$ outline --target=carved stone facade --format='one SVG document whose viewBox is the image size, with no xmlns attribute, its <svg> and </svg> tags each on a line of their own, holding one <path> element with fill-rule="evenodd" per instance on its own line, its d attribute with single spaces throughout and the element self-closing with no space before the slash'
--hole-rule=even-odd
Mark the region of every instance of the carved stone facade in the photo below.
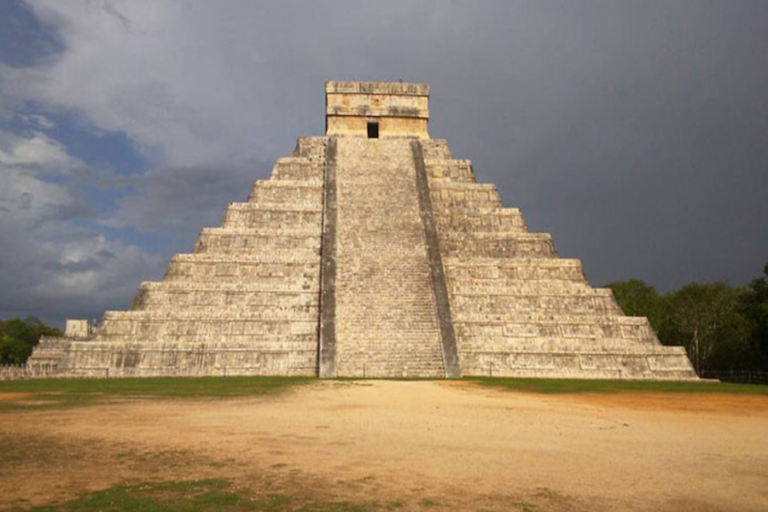
<svg viewBox="0 0 768 512">
<path fill-rule="evenodd" d="M 43 339 L 28 363 L 26 374 L 83 376 L 224 375 L 318 375 L 322 377 L 458 377 L 462 375 L 653 379 L 696 379 L 683 348 L 661 346 L 646 318 L 625 317 L 609 290 L 590 287 L 577 260 L 558 258 L 549 234 L 529 233 L 519 209 L 502 207 L 494 185 L 476 183 L 470 161 L 454 159 L 445 140 L 430 139 L 427 132 L 429 87 L 417 84 L 361 82 L 327 82 L 326 87 L 326 137 L 300 138 L 292 156 L 277 160 L 270 180 L 257 181 L 247 202 L 230 204 L 219 227 L 203 229 L 192 253 L 173 256 L 163 281 L 142 283 L 131 310 L 106 312 L 99 327 L 73 323 L 70 337 Z"/>
</svg>

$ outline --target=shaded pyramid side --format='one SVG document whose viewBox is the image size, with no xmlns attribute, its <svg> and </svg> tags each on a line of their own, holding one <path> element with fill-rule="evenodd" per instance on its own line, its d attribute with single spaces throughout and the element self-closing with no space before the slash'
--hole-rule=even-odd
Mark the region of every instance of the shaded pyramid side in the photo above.
<svg viewBox="0 0 768 512">
<path fill-rule="evenodd" d="M 189 375 L 315 375 L 317 370 L 317 347 L 319 316 L 320 256 L 326 138 L 300 138 L 292 156 L 277 160 L 270 180 L 256 181 L 247 202 L 230 204 L 219 227 L 203 229 L 191 254 L 177 254 L 172 258 L 163 281 L 142 283 L 130 311 L 107 311 L 101 324 L 88 339 L 44 339 L 29 361 L 30 366 L 53 366 L 56 372 L 71 375 L 108 376 Z"/>
<path fill-rule="evenodd" d="M 609 289 L 592 288 L 586 280 L 579 260 L 558 258 L 550 234 L 530 233 L 519 209 L 502 207 L 495 185 L 476 183 L 470 160 L 454 160 L 445 140 L 434 139 L 421 142 L 450 300 L 451 310 L 463 375 L 490 375 L 499 376 L 654 379 L 686 379 L 697 378 L 683 348 L 662 346 L 646 318 L 625 316 Z"/>
</svg>

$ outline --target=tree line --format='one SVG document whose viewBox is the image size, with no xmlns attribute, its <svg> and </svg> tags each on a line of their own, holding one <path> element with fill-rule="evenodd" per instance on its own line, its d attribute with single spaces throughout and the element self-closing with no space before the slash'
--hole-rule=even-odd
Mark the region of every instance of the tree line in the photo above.
<svg viewBox="0 0 768 512">
<path fill-rule="evenodd" d="M 626 315 L 648 317 L 662 344 L 684 346 L 699 376 L 702 372 L 723 371 L 768 371 L 768 263 L 763 269 L 764 275 L 745 286 L 733 287 L 724 282 L 692 283 L 665 294 L 659 294 L 655 288 L 640 280 L 635 279 L 608 284 Z"/>
<path fill-rule="evenodd" d="M 0 321 L 0 364 L 4 365 L 11 364 L 21 364 L 25 363 L 42 335 L 62 336 L 62 332 L 58 329 L 46 325 L 38 319 L 34 317 L 30 317 L 24 320 L 17 318 L 4 321 Z"/>
</svg>

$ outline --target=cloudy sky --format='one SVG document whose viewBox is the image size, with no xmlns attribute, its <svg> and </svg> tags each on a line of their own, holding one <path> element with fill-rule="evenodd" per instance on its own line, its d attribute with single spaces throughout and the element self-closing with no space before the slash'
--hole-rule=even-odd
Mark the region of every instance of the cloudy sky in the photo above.
<svg viewBox="0 0 768 512">
<path fill-rule="evenodd" d="M 67 316 L 98 318 L 105 309 L 127 309 L 141 280 L 160 279 L 171 254 L 190 251 L 201 227 L 217 225 L 228 202 L 245 199 L 253 180 L 268 177 L 274 159 L 291 153 L 297 136 L 323 134 L 323 83 L 327 79 L 414 81 L 432 84 L 430 134 L 447 138 L 456 157 L 472 159 L 480 181 L 497 183 L 506 205 L 521 207 L 532 230 L 552 233 L 560 256 L 581 258 L 591 283 L 639 277 L 663 291 L 694 281 L 724 280 L 741 285 L 760 274 L 768 253 L 768 1 L 717 0 L 432 2 L 236 1 L 0 0 L 0 318 L 33 315 L 58 324 Z"/>
</svg>

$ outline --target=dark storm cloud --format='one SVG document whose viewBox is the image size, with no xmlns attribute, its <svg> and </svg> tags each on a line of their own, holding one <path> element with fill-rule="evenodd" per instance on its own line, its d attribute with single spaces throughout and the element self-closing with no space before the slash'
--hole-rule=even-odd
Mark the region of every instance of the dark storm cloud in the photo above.
<svg viewBox="0 0 768 512">
<path fill-rule="evenodd" d="M 131 192 L 117 200 L 117 210 L 111 216 L 108 225 L 121 228 L 130 227 L 144 232 L 157 233 L 173 238 L 180 249 L 189 250 L 190 242 L 200 231 L 201 227 L 218 225 L 229 202 L 246 201 L 256 178 L 267 178 L 272 167 L 265 162 L 248 162 L 237 166 L 224 164 L 214 165 L 174 167 L 163 168 L 147 174 L 119 178 L 111 185 Z"/>
<path fill-rule="evenodd" d="M 591 2 L 452 5 L 452 9 L 423 9 L 388 17 L 377 29 L 360 22 L 346 40 L 349 55 L 366 56 L 367 66 L 328 63 L 332 76 L 421 80 L 433 84 L 431 134 L 447 137 L 457 157 L 473 158 L 479 179 L 497 183 L 507 205 L 521 206 L 532 229 L 552 232 L 561 256 L 581 258 L 594 284 L 638 276 L 666 290 L 693 280 L 727 279 L 740 284 L 759 274 L 768 256 L 768 59 L 763 58 L 768 45 L 768 4 L 757 2 L 694 2 L 595 3 Z"/>
<path fill-rule="evenodd" d="M 23 55 L 8 64 L 34 66 L 29 73 L 0 69 L 0 118 L 26 102 L 72 113 L 95 130 L 125 134 L 153 170 L 127 178 L 95 168 L 75 168 L 68 196 L 100 213 L 99 222 L 119 231 L 150 232 L 169 241 L 162 249 L 94 238 L 95 232 L 61 228 L 50 238 L 51 254 L 37 259 L 17 252 L 19 262 L 42 262 L 36 284 L 56 276 L 49 266 L 94 258 L 103 250 L 119 256 L 97 260 L 105 267 L 83 290 L 108 290 L 110 294 L 61 306 L 70 285 L 63 281 L 56 294 L 41 294 L 42 284 L 5 306 L 76 315 L 77 306 L 96 316 L 100 308 L 128 303 L 140 278 L 158 277 L 169 253 L 188 251 L 202 226 L 217 225 L 228 201 L 244 200 L 254 179 L 267 175 L 272 161 L 291 152 L 297 136 L 323 134 L 323 82 L 328 79 L 417 81 L 432 84 L 430 133 L 448 140 L 456 158 L 472 158 L 478 180 L 497 184 L 506 205 L 521 207 L 531 230 L 551 232 L 561 256 L 581 258 L 592 284 L 637 277 L 665 290 L 693 281 L 726 279 L 738 285 L 759 274 L 768 257 L 768 92 L 768 3 L 761 1 L 715 1 L 695 0 L 628 2 L 569 1 L 441 2 L 228 2 L 221 4 L 144 3 L 62 3 L 34 0 L 35 30 L 47 30 L 40 48 L 59 40 L 42 65 Z M 113 210 L 97 209 L 98 190 L 119 195 Z M 81 244 L 54 238 L 82 236 L 90 249 L 80 254 Z M 62 260 L 56 244 L 66 244 L 73 256 Z M 22 240 L 24 231 L 16 226 L 13 239 Z M 29 243 L 24 250 L 33 255 L 39 246 Z"/>
<path fill-rule="evenodd" d="M 581 258 L 594 284 L 638 276 L 665 290 L 695 280 L 728 280 L 740 284 L 759 274 L 768 256 L 768 61 L 768 4 L 761 2 L 533 2 L 400 3 L 353 9 L 340 2 L 273 7 L 254 20 L 266 48 L 269 40 L 268 74 L 258 93 L 268 100 L 267 114 L 275 128 L 268 134 L 277 146 L 287 146 L 296 135 L 322 132 L 322 81 L 327 78 L 423 81 L 432 84 L 431 135 L 447 138 L 456 156 L 473 159 L 479 179 L 496 183 L 507 205 L 521 207 L 532 230 L 552 232 L 561 256 Z"/>
</svg>

